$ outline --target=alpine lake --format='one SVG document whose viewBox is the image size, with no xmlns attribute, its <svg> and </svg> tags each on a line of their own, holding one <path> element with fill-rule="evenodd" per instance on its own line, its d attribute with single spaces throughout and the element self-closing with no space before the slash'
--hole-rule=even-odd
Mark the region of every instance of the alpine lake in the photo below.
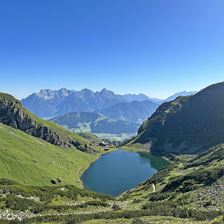
<svg viewBox="0 0 224 224">
<path fill-rule="evenodd" d="M 146 152 L 142 153 L 131 152 L 120 149 L 109 153 L 102 156 L 92 164 L 90 166 L 82 175 L 81 179 L 85 188 L 95 192 L 113 196 L 118 196 L 123 193 L 131 189 L 144 182 L 157 173 L 160 169 L 165 167 L 169 164 L 166 160 L 161 157 L 155 156 L 150 154 Z"/>
</svg>

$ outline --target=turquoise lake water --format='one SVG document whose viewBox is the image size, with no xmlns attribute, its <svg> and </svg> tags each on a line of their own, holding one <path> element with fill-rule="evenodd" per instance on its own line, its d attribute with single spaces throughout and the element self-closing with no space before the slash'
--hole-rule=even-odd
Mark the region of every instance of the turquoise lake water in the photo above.
<svg viewBox="0 0 224 224">
<path fill-rule="evenodd" d="M 167 161 L 160 157 L 154 156 L 148 153 L 142 153 L 128 152 L 120 149 L 107 154 L 102 156 L 91 165 L 84 173 L 81 178 L 86 189 L 96 192 L 105 194 L 113 196 L 117 196 L 135 187 L 139 184 L 145 181 L 151 177 L 160 169 L 168 165 Z"/>
</svg>

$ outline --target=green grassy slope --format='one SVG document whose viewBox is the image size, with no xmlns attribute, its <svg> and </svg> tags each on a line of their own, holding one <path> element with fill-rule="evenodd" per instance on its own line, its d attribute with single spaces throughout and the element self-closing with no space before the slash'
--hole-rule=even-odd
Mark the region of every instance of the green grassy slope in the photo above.
<svg viewBox="0 0 224 224">
<path fill-rule="evenodd" d="M 1 105 L 0 121 L 5 124 L 19 129 L 37 137 L 41 136 L 45 140 L 54 144 L 61 145 L 56 143 L 58 139 L 58 143 L 63 143 L 63 142 L 70 146 L 75 146 L 74 142 L 80 145 L 79 149 L 83 149 L 80 151 L 97 150 L 97 147 L 87 140 L 79 135 L 73 133 L 56 124 L 39 118 L 24 108 L 20 102 L 12 96 L 4 93 L 0 93 L 0 107 Z M 46 133 L 45 136 L 41 135 L 44 129 Z M 52 136 L 47 139 L 46 137 L 47 133 Z M 55 141 L 52 141 L 52 137 L 56 139 Z M 41 129 L 39 132 L 34 130 Z"/>
<path fill-rule="evenodd" d="M 0 124 L 0 177 L 16 180 L 21 183 L 35 185 L 51 185 L 50 180 L 58 178 L 63 181 L 64 184 L 73 184 L 81 187 L 80 179 L 79 178 L 84 169 L 88 167 L 90 163 L 95 160 L 97 156 L 84 153 L 77 150 L 67 149 L 63 149 L 48 143 L 40 139 L 31 136 L 19 130 Z"/>
</svg>

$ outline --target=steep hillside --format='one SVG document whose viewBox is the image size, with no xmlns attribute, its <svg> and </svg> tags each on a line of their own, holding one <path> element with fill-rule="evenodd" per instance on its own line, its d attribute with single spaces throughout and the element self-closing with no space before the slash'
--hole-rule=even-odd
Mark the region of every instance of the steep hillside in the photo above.
<svg viewBox="0 0 224 224">
<path fill-rule="evenodd" d="M 158 154 L 175 153 L 200 153 L 217 144 L 224 142 L 224 83 L 220 83 L 207 87 L 207 88 L 192 96 L 186 97 L 180 97 L 171 102 L 162 104 L 152 116 L 143 124 L 139 130 L 138 136 L 131 143 L 144 143 L 142 144 L 150 143 L 150 150 L 154 153 Z"/>
<path fill-rule="evenodd" d="M 105 89 L 100 91 L 94 92 L 88 89 L 84 89 L 80 91 L 63 89 L 57 90 L 52 90 L 46 89 L 42 90 L 38 93 L 34 93 L 21 101 L 25 107 L 36 115 L 40 117 L 46 118 L 50 118 L 58 116 L 66 113 L 73 112 L 91 112 L 105 108 L 113 105 L 120 102 L 131 102 L 137 99 L 147 99 L 148 97 L 142 94 L 137 95 L 133 94 L 123 95 L 116 94 L 109 90 Z"/>
<path fill-rule="evenodd" d="M 149 100 L 144 100 L 146 101 L 134 101 L 130 103 L 123 102 L 119 103 L 107 108 L 100 110 L 99 112 L 113 119 L 119 119 L 131 122 L 141 122 L 143 121 L 153 114 L 158 107 L 159 105 Z"/>
<path fill-rule="evenodd" d="M 73 184 L 77 186 L 82 186 L 81 182 L 79 178 L 83 171 L 88 167 L 90 163 L 96 159 L 96 156 L 81 152 L 77 150 L 67 149 L 62 149 L 57 146 L 50 144 L 43 140 L 36 138 L 17 129 L 6 126 L 0 123 L 0 177 L 15 180 L 22 184 L 37 185 L 51 185 L 51 180 L 57 181 L 57 179 L 61 180 L 63 184 Z"/>
<path fill-rule="evenodd" d="M 93 151 L 94 149 L 90 144 L 90 142 L 79 136 L 74 134 L 55 124 L 38 118 L 23 107 L 20 102 L 13 97 L 7 94 L 0 93 L 0 122 L 4 124 L 21 130 L 31 135 L 42 139 L 52 144 L 57 145 L 63 147 L 74 147 L 82 151 Z"/>
</svg>

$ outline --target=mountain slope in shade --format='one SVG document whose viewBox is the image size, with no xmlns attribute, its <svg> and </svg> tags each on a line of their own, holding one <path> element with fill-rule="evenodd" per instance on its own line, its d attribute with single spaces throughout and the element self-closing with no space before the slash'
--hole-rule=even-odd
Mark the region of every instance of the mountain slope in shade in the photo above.
<svg viewBox="0 0 224 224">
<path fill-rule="evenodd" d="M 65 127 L 73 130 L 77 132 L 85 132 L 98 133 L 115 134 L 119 134 L 124 133 L 133 134 L 137 133 L 139 127 L 139 123 L 129 122 L 121 120 L 113 120 L 100 114 L 95 113 L 91 112 L 71 112 L 55 118 L 54 118 L 50 120 L 54 122 Z"/>
<path fill-rule="evenodd" d="M 110 107 L 100 110 L 98 111 L 101 113 L 109 117 L 109 118 L 116 119 L 125 120 L 131 122 L 141 122 L 143 121 L 153 114 L 155 112 L 159 105 L 149 100 L 144 100 L 146 101 L 134 101 L 130 103 L 123 102 L 119 103 L 116 104 Z"/>
<path fill-rule="evenodd" d="M 180 97 L 175 100 L 174 101 L 162 104 L 157 110 L 141 127 L 136 138 L 133 142 L 138 143 L 149 143 L 151 151 L 158 154 L 175 153 L 179 154 L 182 153 L 198 153 L 206 150 L 212 146 L 224 142 L 224 83 L 219 83 L 208 87 L 192 96 L 184 97 Z"/>
<path fill-rule="evenodd" d="M 0 122 L 4 124 L 20 130 L 26 133 L 44 140 L 52 144 L 62 147 L 73 147 L 78 149 L 82 151 L 90 151 L 95 150 L 90 146 L 90 142 L 83 138 L 77 135 L 72 133 L 65 129 L 51 122 L 43 120 L 37 117 L 25 109 L 20 102 L 10 95 L 2 93 L 0 93 Z"/>
<path fill-rule="evenodd" d="M 40 117 L 49 118 L 61 115 L 70 112 L 91 112 L 105 108 L 111 106 L 120 102 L 129 102 L 133 101 L 137 99 L 147 99 L 148 97 L 142 94 L 136 95 L 129 94 L 125 95 L 120 95 L 116 94 L 111 91 L 106 89 L 96 92 L 94 92 L 88 89 L 84 89 L 80 91 L 68 90 L 63 88 L 59 90 L 50 90 L 48 89 L 42 90 L 38 93 L 35 93 L 22 100 L 21 101 L 24 106 L 36 115 Z"/>
</svg>

